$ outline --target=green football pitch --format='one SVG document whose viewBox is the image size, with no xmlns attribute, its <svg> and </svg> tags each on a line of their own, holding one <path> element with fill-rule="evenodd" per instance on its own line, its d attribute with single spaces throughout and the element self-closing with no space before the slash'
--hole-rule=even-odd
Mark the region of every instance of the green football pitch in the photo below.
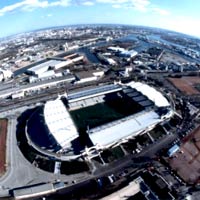
<svg viewBox="0 0 200 200">
<path fill-rule="evenodd" d="M 135 102 L 128 98 L 115 96 L 117 97 L 113 98 L 112 98 L 102 103 L 98 103 L 98 104 L 92 106 L 86 107 L 76 110 L 70 111 L 70 114 L 75 124 L 79 130 L 80 131 L 84 131 L 88 129 L 86 128 L 93 128 L 103 124 L 108 123 L 115 120 L 123 118 L 130 115 L 138 112 L 142 110 L 142 107 L 141 107 Z"/>
</svg>

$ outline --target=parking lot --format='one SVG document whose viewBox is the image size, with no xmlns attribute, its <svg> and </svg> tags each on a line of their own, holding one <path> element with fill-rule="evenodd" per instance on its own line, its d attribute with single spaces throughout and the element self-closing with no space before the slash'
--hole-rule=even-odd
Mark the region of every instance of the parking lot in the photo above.
<svg viewBox="0 0 200 200">
<path fill-rule="evenodd" d="M 1 119 L 0 122 L 0 176 L 5 173 L 6 169 L 6 141 L 7 131 L 7 127 L 8 121 L 5 119 Z"/>
<path fill-rule="evenodd" d="M 178 152 L 177 152 L 170 158 L 169 159 L 169 163 L 172 169 L 186 182 L 191 184 L 196 183 L 200 181 L 199 176 L 200 178 L 200 170 L 199 172 L 200 164 L 200 126 L 192 132 L 187 138 L 187 139 L 181 146 Z"/>
<path fill-rule="evenodd" d="M 195 95 L 200 94 L 200 92 L 195 88 L 195 84 L 196 85 L 200 83 L 200 81 L 199 77 L 183 77 L 181 78 L 169 78 L 168 80 L 178 89 L 182 92 L 187 95 Z"/>
</svg>

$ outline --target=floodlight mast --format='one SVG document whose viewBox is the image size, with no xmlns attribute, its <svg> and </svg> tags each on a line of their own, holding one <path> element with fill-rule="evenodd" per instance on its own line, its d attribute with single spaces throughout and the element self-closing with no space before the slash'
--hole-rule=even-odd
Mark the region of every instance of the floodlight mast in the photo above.
<svg viewBox="0 0 200 200">
<path fill-rule="evenodd" d="M 89 134 L 90 133 L 90 129 L 88 124 L 87 127 L 87 131 L 85 131 Z"/>
</svg>

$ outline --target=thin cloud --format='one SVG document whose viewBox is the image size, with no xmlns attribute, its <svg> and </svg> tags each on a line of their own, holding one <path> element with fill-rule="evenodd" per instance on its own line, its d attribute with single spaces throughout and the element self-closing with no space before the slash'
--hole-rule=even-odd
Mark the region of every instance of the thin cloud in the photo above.
<svg viewBox="0 0 200 200">
<path fill-rule="evenodd" d="M 97 3 L 102 3 L 107 4 L 105 3 L 112 4 L 112 7 L 117 8 L 123 8 L 121 7 L 128 8 L 132 8 L 138 11 L 145 12 L 148 10 L 148 6 L 151 4 L 149 0 L 96 0 Z"/>
<path fill-rule="evenodd" d="M 143 12 L 149 11 L 148 10 L 148 8 L 150 4 L 151 4 L 149 0 L 132 0 L 131 3 L 132 7 L 136 10 Z"/>
<path fill-rule="evenodd" d="M 56 6 L 69 6 L 71 1 L 72 0 L 62 0 L 50 2 L 46 0 L 26 0 L 10 5 L 6 6 L 0 9 L 0 16 L 2 16 L 6 14 L 7 13 L 12 12 L 19 9 L 26 10 L 30 11 L 31 10 L 38 8 L 44 8 Z"/>
<path fill-rule="evenodd" d="M 171 13 L 168 11 L 163 9 L 158 7 L 159 6 L 154 5 L 154 7 L 151 3 L 150 0 L 96 0 L 97 3 L 112 4 L 112 7 L 115 8 L 120 8 L 133 9 L 140 12 L 152 12 L 161 15 L 168 15 Z"/>
<path fill-rule="evenodd" d="M 48 14 L 40 17 L 42 18 L 45 19 L 43 18 L 48 18 L 54 16 L 50 13 Z"/>
<path fill-rule="evenodd" d="M 60 0 L 58 1 L 54 1 L 56 2 L 49 3 L 49 7 L 54 6 L 61 6 L 66 7 L 70 5 L 71 4 L 71 0 Z"/>
<path fill-rule="evenodd" d="M 65 7 L 69 6 L 72 4 L 88 6 L 92 6 L 96 4 L 96 3 L 109 4 L 114 8 L 131 8 L 137 11 L 142 12 L 152 12 L 161 15 L 167 15 L 171 14 L 168 11 L 151 4 L 150 0 L 92 0 L 64 0 L 23 0 L 23 1 L 10 5 L 0 8 L 0 16 L 2 16 L 6 14 L 6 13 L 13 12 L 18 10 L 31 11 L 38 8 L 45 8 L 58 6 Z"/>
<path fill-rule="evenodd" d="M 200 19 L 194 18 L 186 15 L 184 16 L 172 16 L 169 18 L 167 18 L 163 26 L 164 26 L 164 28 L 173 30 L 184 33 L 191 35 L 194 35 L 200 38 L 200 28 L 199 30 Z"/>
<path fill-rule="evenodd" d="M 119 8 L 117 9 L 121 8 L 121 5 L 120 4 L 115 4 L 111 6 L 114 8 Z"/>
<path fill-rule="evenodd" d="M 169 15 L 170 15 L 170 12 L 166 10 L 156 7 L 151 9 L 153 10 L 152 11 L 156 13 L 162 15 L 166 15 L 164 16 Z"/>
<path fill-rule="evenodd" d="M 22 1 L 24 2 L 19 2 L 15 4 L 7 6 L 4 7 L 0 9 L 0 16 L 3 16 L 5 13 L 14 11 L 15 10 L 24 6 L 25 6 L 27 1 Z"/>
<path fill-rule="evenodd" d="M 120 4 L 129 2 L 131 0 L 96 0 L 97 3 L 103 3 L 116 4 Z"/>
<path fill-rule="evenodd" d="M 87 6 L 92 6 L 96 3 L 89 1 L 85 1 L 87 2 L 83 2 L 82 5 Z"/>
</svg>

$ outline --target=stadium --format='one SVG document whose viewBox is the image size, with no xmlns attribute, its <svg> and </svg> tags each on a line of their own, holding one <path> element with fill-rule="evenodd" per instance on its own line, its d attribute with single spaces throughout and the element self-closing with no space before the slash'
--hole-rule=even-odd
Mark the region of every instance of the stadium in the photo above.
<svg viewBox="0 0 200 200">
<path fill-rule="evenodd" d="M 75 158 L 86 152 L 98 151 L 100 149 L 105 149 L 126 141 L 129 139 L 153 129 L 157 125 L 169 119 L 173 116 L 173 110 L 167 97 L 154 88 L 146 84 L 139 82 L 130 82 L 126 84 L 118 83 L 94 87 L 89 89 L 71 93 L 53 100 L 47 102 L 42 106 L 38 107 L 27 121 L 26 130 L 26 136 L 28 139 L 30 145 L 44 154 L 61 155 L 66 159 L 66 157 Z"/>
</svg>

